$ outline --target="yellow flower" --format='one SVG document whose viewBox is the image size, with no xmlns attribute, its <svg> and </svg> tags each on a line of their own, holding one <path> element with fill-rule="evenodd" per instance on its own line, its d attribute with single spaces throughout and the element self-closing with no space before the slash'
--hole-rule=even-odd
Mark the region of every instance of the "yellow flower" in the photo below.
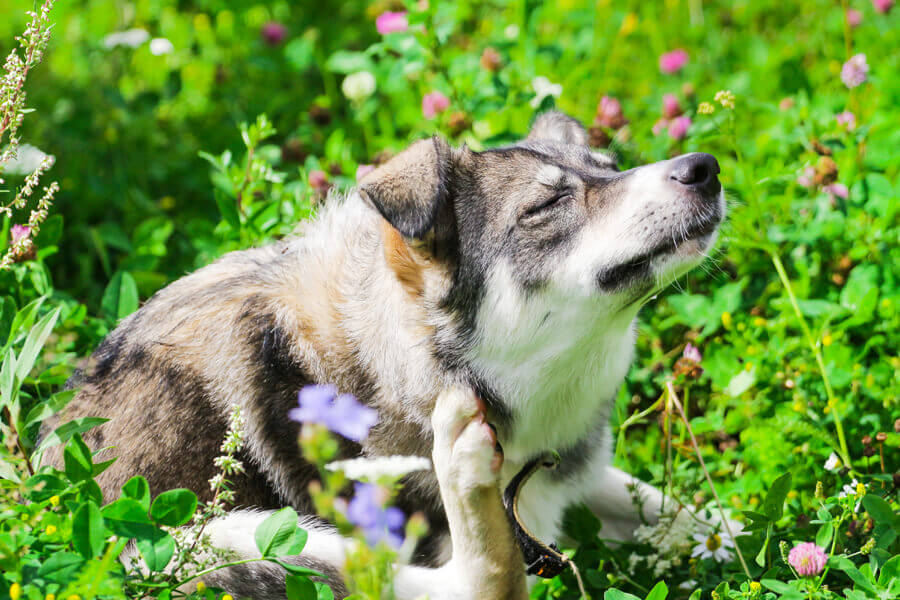
<svg viewBox="0 0 900 600">
<path fill-rule="evenodd" d="M 231 595 L 226 593 L 221 596 L 221 600 L 234 600 L 232 596 Z"/>
<path fill-rule="evenodd" d="M 799 399 L 794 401 L 792 406 L 793 410 L 800 413 L 805 412 L 806 408 L 806 403 Z"/>
<path fill-rule="evenodd" d="M 56 598 L 55 594 L 50 593 L 45 596 L 45 600 L 56 600 Z"/>
<path fill-rule="evenodd" d="M 822 341 L 823 346 L 827 347 L 831 345 L 833 343 L 833 339 L 831 335 L 829 334 L 824 335 Z"/>
<path fill-rule="evenodd" d="M 196 586 L 196 591 L 199 593 L 203 593 L 206 589 L 207 587 L 204 581 L 199 581 Z"/>
<path fill-rule="evenodd" d="M 721 90 L 715 94 L 714 100 L 720 104 L 725 108 L 734 109 L 735 105 L 735 96 L 731 91 L 727 90 Z"/>
<path fill-rule="evenodd" d="M 755 581 L 752 581 L 749 585 L 750 591 L 755 594 L 760 592 L 762 587 L 760 583 Z"/>
<path fill-rule="evenodd" d="M 22 591 L 21 585 L 16 582 L 11 585 L 9 591 L 9 595 L 12 600 L 17 600 L 21 597 Z"/>
<path fill-rule="evenodd" d="M 724 326 L 724 327 L 729 328 L 732 322 L 732 316 L 729 311 L 728 313 L 727 311 L 721 314 L 721 320 Z"/>
<path fill-rule="evenodd" d="M 67 600 L 80 600 L 80 596 L 76 594 L 72 594 L 67 597 Z"/>
<path fill-rule="evenodd" d="M 862 483 L 857 483 L 856 488 L 856 494 L 859 496 L 864 496 L 866 493 L 866 488 L 864 484 Z"/>
<path fill-rule="evenodd" d="M 754 325 L 758 327 L 762 327 L 766 326 L 767 322 L 764 318 L 760 317 L 756 317 L 753 322 Z"/>
<path fill-rule="evenodd" d="M 706 115 L 713 114 L 715 110 L 714 105 L 708 102 L 701 102 L 696 110 L 698 114 Z"/>
<path fill-rule="evenodd" d="M 49 500 L 51 505 L 55 507 L 59 505 L 60 503 L 60 497 L 57 495 L 53 495 Z"/>
<path fill-rule="evenodd" d="M 620 30 L 620 34 L 623 36 L 627 36 L 635 31 L 638 22 L 638 18 L 636 14 L 630 11 L 623 20 Z"/>
<path fill-rule="evenodd" d="M 45 530 L 46 535 L 52 535 L 57 532 L 57 527 L 53 525 L 48 525 Z"/>
</svg>

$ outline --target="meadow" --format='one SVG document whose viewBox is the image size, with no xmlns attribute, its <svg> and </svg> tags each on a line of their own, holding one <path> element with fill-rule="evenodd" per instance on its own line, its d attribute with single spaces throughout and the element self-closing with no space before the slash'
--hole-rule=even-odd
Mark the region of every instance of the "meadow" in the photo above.
<svg viewBox="0 0 900 600">
<path fill-rule="evenodd" d="M 0 55 L 9 56 L 0 85 L 0 357 L 0 599 L 225 598 L 192 578 L 213 566 L 200 552 L 204 523 L 229 507 L 228 475 L 240 469 L 241 415 L 236 413 L 222 451 L 215 501 L 204 506 L 190 490 L 149 490 L 139 472 L 118 498 L 102 498 L 93 479 L 101 470 L 79 435 L 100 421 L 74 421 L 39 439 L 40 424 L 73 397 L 63 384 L 114 326 L 164 285 L 228 252 L 280 239 L 315 212 L 329 190 L 350 189 L 359 175 L 422 136 L 437 134 L 476 150 L 520 139 L 537 113 L 556 106 L 589 126 L 592 146 L 613 152 L 625 168 L 699 150 L 717 156 L 729 205 L 728 220 L 710 260 L 660 294 L 641 313 L 636 361 L 614 405 L 615 464 L 666 490 L 676 502 L 716 519 L 724 513 L 743 524 L 744 532 L 700 534 L 674 515 L 640 529 L 634 543 L 608 544 L 597 520 L 581 506 L 567 512 L 563 549 L 579 568 L 583 591 L 571 571 L 534 585 L 531 598 L 680 599 L 886 600 L 900 597 L 900 77 L 900 8 L 893 0 L 537 2 L 533 0 L 320 2 L 190 0 L 76 1 L 55 4 L 0 0 Z M 343 506 L 337 492 L 349 486 L 347 473 L 325 469 L 336 448 L 327 426 L 309 424 L 300 442 L 323 470 L 316 501 L 343 531 L 362 540 L 347 563 L 356 598 L 391 598 L 389 566 L 427 526 L 418 515 L 399 515 L 358 486 L 358 512 Z M 289 508 L 256 533 L 262 561 L 297 552 L 306 538 Z M 295 567 L 286 581 L 288 598 L 330 598 L 328 588 Z M 50 444 L 65 444 L 65 469 L 39 467 L 39 457 Z M 147 569 L 128 572 L 117 559 L 132 538 Z M 397 477 L 373 477 L 388 488 Z"/>
</svg>

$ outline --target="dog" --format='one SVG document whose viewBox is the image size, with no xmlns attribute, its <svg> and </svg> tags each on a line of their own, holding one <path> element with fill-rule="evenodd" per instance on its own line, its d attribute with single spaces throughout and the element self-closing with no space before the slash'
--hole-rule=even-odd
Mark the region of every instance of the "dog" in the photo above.
<svg viewBox="0 0 900 600">
<path fill-rule="evenodd" d="M 565 506 L 584 501 L 602 521 L 604 536 L 626 539 L 643 520 L 632 498 L 639 492 L 648 520 L 661 508 L 661 493 L 611 466 L 610 410 L 633 358 L 636 314 L 657 291 L 700 262 L 713 244 L 726 211 L 716 158 L 698 152 L 620 172 L 609 155 L 590 150 L 584 127 L 561 112 L 547 112 L 537 117 L 527 137 L 516 144 L 479 151 L 452 147 L 439 137 L 417 141 L 369 174 L 344 198 L 330 198 L 314 220 L 300 226 L 297 235 L 264 247 L 234 252 L 162 289 L 107 336 L 72 384 L 80 388 L 64 417 L 102 416 L 111 420 L 84 435 L 94 450 L 109 447 L 118 460 L 97 478 L 106 499 L 113 498 L 131 475 L 145 474 L 154 492 L 185 486 L 205 497 L 232 406 L 240 406 L 246 423 L 245 474 L 234 478 L 237 505 L 260 510 L 236 510 L 208 526 L 213 543 L 244 556 L 254 555 L 253 532 L 271 508 L 294 506 L 310 536 L 299 562 L 325 573 L 337 598 L 347 593 L 340 575 L 345 541 L 314 517 L 307 486 L 317 475 L 298 449 L 299 425 L 286 418 L 302 386 L 329 383 L 378 411 L 379 419 L 362 444 L 342 441 L 341 456 L 414 455 L 432 458 L 434 470 L 407 475 L 397 504 L 407 512 L 424 512 L 431 530 L 416 549 L 413 564 L 397 566 L 394 586 L 398 599 L 527 598 L 525 565 L 502 504 L 501 491 L 528 462 L 549 449 L 560 453 L 559 468 L 538 471 L 520 493 L 517 517 L 540 540 L 557 539 Z M 216 572 L 206 580 L 238 597 L 284 598 L 284 571 L 263 562 Z M 59 448 L 49 460 L 61 463 Z"/>
</svg>

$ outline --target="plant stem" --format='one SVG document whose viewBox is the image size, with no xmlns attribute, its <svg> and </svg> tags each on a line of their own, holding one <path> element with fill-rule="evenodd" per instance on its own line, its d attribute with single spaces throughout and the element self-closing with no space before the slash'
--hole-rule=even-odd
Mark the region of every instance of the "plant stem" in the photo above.
<svg viewBox="0 0 900 600">
<path fill-rule="evenodd" d="M 689 422 L 672 384 L 671 380 L 666 382 L 666 388 L 669 398 L 678 411 L 686 427 L 696 454 L 705 477 L 714 497 L 719 510 L 723 525 L 734 543 L 735 550 L 745 574 L 750 580 L 752 577 L 746 563 L 730 525 L 729 520 L 725 514 L 724 507 L 714 485 Z"/>
<path fill-rule="evenodd" d="M 837 408 L 837 401 L 829 379 L 823 356 L 818 344 L 813 337 L 812 333 L 801 311 L 789 279 L 779 255 L 774 252 L 769 252 L 770 256 L 783 285 L 788 293 L 791 304 L 803 331 L 808 344 L 815 357 L 825 388 L 828 401 L 834 420 L 840 448 L 841 458 L 845 465 L 852 470 L 851 462 L 839 412 Z"/>
</svg>

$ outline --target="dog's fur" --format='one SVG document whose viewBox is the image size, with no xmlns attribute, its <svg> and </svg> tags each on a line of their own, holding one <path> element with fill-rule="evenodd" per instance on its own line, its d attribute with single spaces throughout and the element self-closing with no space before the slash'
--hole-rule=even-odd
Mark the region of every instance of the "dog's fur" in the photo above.
<svg viewBox="0 0 900 600">
<path fill-rule="evenodd" d="M 640 306 L 655 291 L 700 261 L 725 213 L 715 160 L 705 155 L 691 155 L 619 173 L 610 157 L 590 151 L 583 127 L 558 112 L 538 118 L 528 138 L 515 145 L 479 152 L 452 148 L 439 138 L 419 141 L 367 176 L 344 200 L 333 198 L 298 235 L 269 246 L 232 253 L 161 290 L 106 338 L 74 384 L 81 388 L 64 417 L 105 416 L 112 420 L 85 435 L 93 449 L 110 446 L 118 461 L 98 478 L 106 499 L 113 497 L 132 474 L 145 474 L 154 492 L 188 486 L 204 499 L 232 405 L 241 407 L 246 423 L 245 475 L 234 479 L 238 505 L 265 510 L 290 505 L 305 515 L 313 510 L 306 487 L 317 474 L 297 448 L 299 425 L 286 418 L 304 384 L 330 383 L 378 410 L 379 420 L 363 444 L 344 442 L 341 455 L 419 455 L 433 458 L 435 471 L 408 475 L 398 504 L 408 512 L 423 511 L 432 529 L 410 565 L 398 567 L 395 585 L 398 598 L 525 598 L 525 570 L 500 502 L 500 490 L 528 460 L 551 448 L 562 454 L 558 471 L 538 473 L 523 490 L 518 510 L 526 526 L 545 542 L 557 538 L 563 507 L 583 500 L 604 520 L 604 535 L 626 537 L 639 522 L 629 486 L 639 485 L 649 513 L 659 509 L 659 493 L 609 466 L 608 418 L 611 404 L 632 359 L 635 317 Z M 248 566 L 220 573 L 209 580 L 238 596 L 283 597 L 283 572 L 271 566 Z M 340 597 L 343 541 L 326 526 L 305 518 L 311 541 L 297 560 L 326 572 Z M 265 511 L 235 511 L 210 527 L 213 542 L 244 555 L 254 555 L 253 532 Z M 702 160 L 709 173 L 693 173 L 690 165 Z"/>
</svg>

